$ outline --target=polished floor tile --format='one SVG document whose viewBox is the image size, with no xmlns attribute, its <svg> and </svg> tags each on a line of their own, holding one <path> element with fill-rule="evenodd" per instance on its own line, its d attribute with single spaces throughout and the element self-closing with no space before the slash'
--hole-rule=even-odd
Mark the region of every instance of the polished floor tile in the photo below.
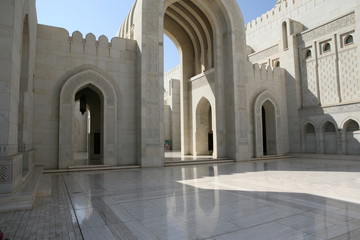
<svg viewBox="0 0 360 240">
<path fill-rule="evenodd" d="M 52 195 L 47 197 L 38 197 L 33 210 L 0 213 L 0 227 L 9 239 L 140 239 L 148 240 L 165 239 L 205 239 L 212 240 L 216 239 L 287 240 L 316 240 L 320 239 L 347 240 L 360 240 L 360 162 L 312 159 L 290 159 L 261 162 L 250 162 L 215 165 L 185 166 L 101 172 L 89 172 L 58 174 L 51 175 L 52 183 Z"/>
</svg>

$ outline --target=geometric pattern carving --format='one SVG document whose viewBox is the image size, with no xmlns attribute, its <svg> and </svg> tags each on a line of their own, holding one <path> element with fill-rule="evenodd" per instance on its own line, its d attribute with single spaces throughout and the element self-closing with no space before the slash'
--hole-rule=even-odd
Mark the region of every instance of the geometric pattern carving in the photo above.
<svg viewBox="0 0 360 240">
<path fill-rule="evenodd" d="M 339 68 L 341 79 L 342 98 L 344 102 L 352 101 L 356 101 L 360 99 L 360 81 L 359 72 L 356 54 L 357 48 L 351 48 L 346 50 L 339 53 Z"/>
<path fill-rule="evenodd" d="M 335 104 L 339 102 L 338 95 L 338 89 L 337 87 L 338 85 L 336 77 L 335 54 L 329 56 L 323 57 L 319 59 L 319 75 L 321 95 L 321 99 L 322 105 Z"/>
<path fill-rule="evenodd" d="M 6 164 L 0 163 L 0 183 L 8 183 L 12 181 L 12 173 L 13 167 L 12 169 L 12 164 Z"/>
<path fill-rule="evenodd" d="M 355 23 L 355 15 L 356 14 L 352 13 L 350 14 L 345 16 L 332 22 L 308 32 L 302 35 L 302 39 L 305 41 L 308 41 L 328 34 L 344 27 Z"/>
<path fill-rule="evenodd" d="M 303 100 L 303 106 L 306 107 L 311 107 L 316 106 L 318 105 L 317 86 L 316 67 L 316 63 L 313 59 L 313 61 L 303 62 L 305 63 L 301 65 L 302 75 L 303 81 L 302 79 Z"/>
</svg>

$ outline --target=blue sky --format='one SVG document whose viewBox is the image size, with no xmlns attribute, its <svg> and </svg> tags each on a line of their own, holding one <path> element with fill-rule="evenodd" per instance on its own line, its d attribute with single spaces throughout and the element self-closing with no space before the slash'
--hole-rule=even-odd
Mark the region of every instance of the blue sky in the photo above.
<svg viewBox="0 0 360 240">
<path fill-rule="evenodd" d="M 70 34 L 78 29 L 84 36 L 90 32 L 97 36 L 105 35 L 110 39 L 115 36 L 121 24 L 127 15 L 135 0 L 49 0 L 36 0 L 38 18 L 38 22 L 41 24 L 62 27 L 68 30 Z M 237 0 L 239 4 L 243 14 L 245 22 L 249 22 L 272 8 L 275 4 L 276 0 Z M 179 61 L 178 53 L 174 45 L 169 39 L 165 38 L 165 64 L 164 69 L 166 71 L 177 65 Z"/>
</svg>

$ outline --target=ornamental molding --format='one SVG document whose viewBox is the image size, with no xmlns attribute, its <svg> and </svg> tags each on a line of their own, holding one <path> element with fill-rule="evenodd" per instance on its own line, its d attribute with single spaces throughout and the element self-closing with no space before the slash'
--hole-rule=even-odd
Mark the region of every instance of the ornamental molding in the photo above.
<svg viewBox="0 0 360 240">
<path fill-rule="evenodd" d="M 321 26 L 314 29 L 301 34 L 301 37 L 303 41 L 307 41 L 315 39 L 328 34 L 336 31 L 350 25 L 355 24 L 355 13 L 351 13 L 327 24 Z"/>
</svg>

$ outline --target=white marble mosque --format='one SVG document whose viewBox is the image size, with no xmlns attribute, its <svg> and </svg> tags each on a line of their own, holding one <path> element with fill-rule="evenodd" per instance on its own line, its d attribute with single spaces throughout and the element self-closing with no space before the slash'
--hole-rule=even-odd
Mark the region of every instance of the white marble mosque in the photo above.
<svg viewBox="0 0 360 240">
<path fill-rule="evenodd" d="M 8 239 L 218 239 L 272 240 L 307 239 L 360 240 L 360 75 L 360 2 L 356 0 L 279 0 L 272 9 L 245 25 L 237 0 L 137 0 L 114 38 L 96 37 L 91 33 L 69 32 L 61 27 L 38 24 L 34 0 L 0 0 L 0 229 Z M 168 72 L 163 72 L 163 37 L 165 33 L 180 50 L 180 65 Z"/>
</svg>

